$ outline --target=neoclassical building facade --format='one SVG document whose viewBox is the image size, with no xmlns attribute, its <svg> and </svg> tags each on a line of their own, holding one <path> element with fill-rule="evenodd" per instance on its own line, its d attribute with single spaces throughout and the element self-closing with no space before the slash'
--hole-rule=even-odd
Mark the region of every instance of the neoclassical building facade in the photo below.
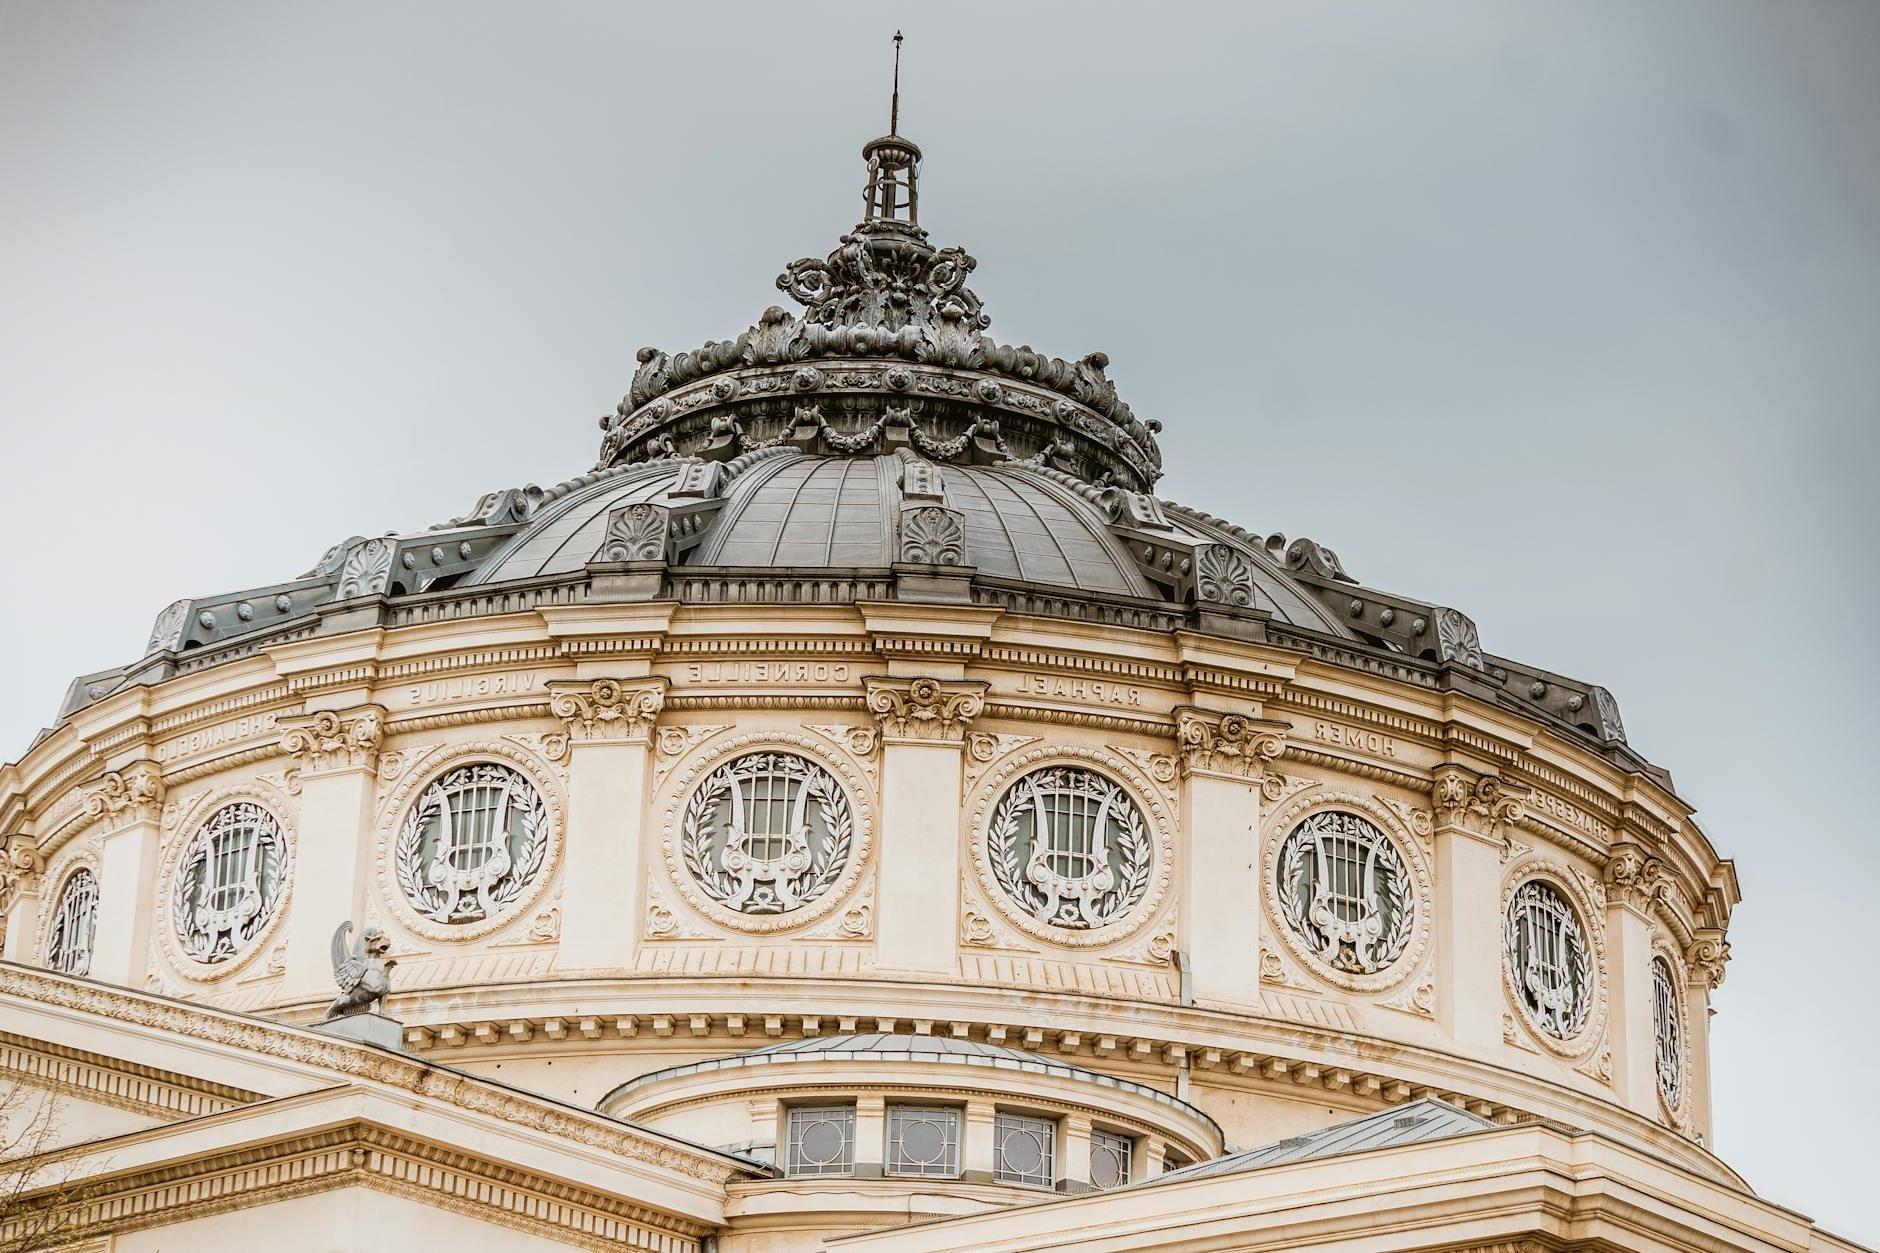
<svg viewBox="0 0 1880 1253">
<path fill-rule="evenodd" d="M 138 661 L 75 680 L 55 724 L 0 773 L 5 864 L 0 1036 L 17 1126 L 50 1109 L 39 1137 L 19 1133 L 0 1246 L 36 1230 L 76 1248 L 630 1248 L 679 1252 L 825 1249 L 1853 1249 L 1754 1193 L 1711 1148 L 1708 997 L 1723 977 L 1737 882 L 1661 769 L 1634 750 L 1607 689 L 1487 652 L 1466 613 L 1361 584 L 1323 544 L 1263 534 L 1157 496 L 1159 427 L 1120 400 L 1098 352 L 1072 362 L 994 340 L 964 251 L 934 246 L 918 223 L 919 149 L 894 133 L 867 144 L 864 218 L 827 256 L 793 262 L 777 281 L 801 312 L 772 307 L 736 337 L 674 354 L 646 348 L 591 469 L 555 486 L 500 489 L 427 531 L 343 539 L 299 577 L 163 609 Z M 396 1042 L 364 1043 L 324 1027 L 345 923 L 382 932 Z"/>
</svg>

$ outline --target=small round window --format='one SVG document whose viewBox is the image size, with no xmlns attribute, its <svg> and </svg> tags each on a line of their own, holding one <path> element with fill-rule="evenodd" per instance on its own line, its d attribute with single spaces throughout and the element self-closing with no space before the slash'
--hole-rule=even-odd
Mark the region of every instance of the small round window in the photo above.
<svg viewBox="0 0 1880 1253">
<path fill-rule="evenodd" d="M 1573 908 L 1557 888 L 1542 880 L 1530 880 L 1518 888 L 1511 899 L 1506 920 L 1506 955 L 1518 1001 L 1529 1020 L 1544 1033 L 1560 1041 L 1573 1040 L 1586 1025 L 1593 1003 L 1591 960 L 1584 930 Z"/>
</svg>

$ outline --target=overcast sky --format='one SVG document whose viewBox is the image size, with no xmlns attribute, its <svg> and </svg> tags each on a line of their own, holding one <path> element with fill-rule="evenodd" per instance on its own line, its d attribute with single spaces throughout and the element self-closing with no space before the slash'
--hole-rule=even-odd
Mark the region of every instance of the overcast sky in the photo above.
<svg viewBox="0 0 1880 1253">
<path fill-rule="evenodd" d="M 166 602 L 294 577 L 342 536 L 424 526 L 461 512 L 484 490 L 584 471 L 643 343 L 674 351 L 735 334 L 771 302 L 783 263 L 827 250 L 858 215 L 861 141 L 885 129 L 888 35 L 906 29 L 902 129 L 924 147 L 923 226 L 974 253 L 995 336 L 1072 358 L 1099 347 L 1136 413 L 1165 420 L 1166 495 L 1258 528 L 1320 539 L 1364 582 L 1469 611 L 1488 649 L 1612 688 L 1636 747 L 1667 767 L 1743 880 L 1728 982 L 1715 999 L 1717 1148 L 1765 1194 L 1873 1243 L 1880 1020 L 1874 977 L 1875 470 L 1880 393 L 1880 4 L 1797 0 L 1160 5 L 802 5 L 85 3 L 0 0 L 0 456 L 13 541 L 0 550 L 0 759 L 18 757 L 74 675 L 133 659 Z"/>
</svg>

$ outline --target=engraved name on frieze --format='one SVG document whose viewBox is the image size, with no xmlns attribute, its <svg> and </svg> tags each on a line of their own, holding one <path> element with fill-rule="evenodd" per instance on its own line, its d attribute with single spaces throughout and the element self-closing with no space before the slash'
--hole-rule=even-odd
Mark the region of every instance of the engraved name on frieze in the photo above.
<svg viewBox="0 0 1880 1253">
<path fill-rule="evenodd" d="M 410 685 L 396 703 L 406 707 L 419 707 L 472 699 L 538 693 L 544 690 L 545 683 L 540 673 L 529 671 L 454 677 Z"/>
<path fill-rule="evenodd" d="M 679 680 L 693 684 L 778 683 L 847 683 L 851 681 L 851 666 L 847 663 L 807 661 L 736 661 L 732 662 L 687 662 L 680 670 Z"/>
<path fill-rule="evenodd" d="M 1531 812 L 1539 812 L 1582 833 L 1604 841 L 1611 839 L 1611 827 L 1573 804 L 1552 794 L 1531 786 L 1526 804 Z"/>
<path fill-rule="evenodd" d="M 271 736 L 277 732 L 278 713 L 264 712 L 201 728 L 161 742 L 154 749 L 154 759 L 160 763 L 166 763 L 209 750 L 251 739 Z"/>
<path fill-rule="evenodd" d="M 1133 708 L 1143 708 L 1143 693 L 1139 687 L 1106 680 L 1047 674 L 1026 674 L 1013 677 L 1009 690 L 1021 696 L 1076 700 L 1099 705 Z"/>
<path fill-rule="evenodd" d="M 1397 742 L 1391 737 L 1374 732 L 1323 721 L 1314 721 L 1313 726 L 1313 737 L 1319 741 L 1381 757 L 1394 759 L 1398 757 Z"/>
</svg>

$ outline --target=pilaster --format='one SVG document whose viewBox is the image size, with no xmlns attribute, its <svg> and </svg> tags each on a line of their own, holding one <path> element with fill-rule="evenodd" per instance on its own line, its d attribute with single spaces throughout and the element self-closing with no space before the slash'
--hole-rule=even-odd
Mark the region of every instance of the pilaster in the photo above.
<svg viewBox="0 0 1880 1253">
<path fill-rule="evenodd" d="M 132 907 L 125 902 L 148 902 L 154 897 L 164 785 L 158 764 L 142 760 L 110 774 L 86 796 L 87 811 L 98 819 L 100 856 L 99 919 L 88 975 L 93 978 L 132 987 L 141 987 L 149 968 L 150 925 L 154 911 L 145 906 Z M 123 919 L 123 925 L 108 925 L 106 919 Z"/>
<path fill-rule="evenodd" d="M 339 710 L 327 710 L 283 720 L 282 750 L 292 757 L 291 786 L 299 788 L 299 848 L 288 913 L 281 930 L 287 945 L 282 996 L 290 1000 L 327 998 L 334 992 L 330 944 L 335 929 L 344 921 L 364 922 L 372 845 L 379 750 L 383 735 L 386 710 L 374 704 Z"/>
<path fill-rule="evenodd" d="M 1192 996 L 1199 1003 L 1258 1006 L 1262 915 L 1260 910 L 1259 845 L 1263 784 L 1267 766 L 1283 752 L 1286 724 L 1183 706 L 1177 712 L 1177 730 L 1182 752 L 1181 834 L 1187 845 L 1180 860 L 1185 881 L 1182 896 L 1183 951 L 1187 956 Z"/>
<path fill-rule="evenodd" d="M 1691 1050 L 1693 1091 L 1690 1106 L 1693 1120 L 1707 1147 L 1713 1148 L 1710 1048 L 1710 995 L 1723 981 L 1730 948 L 1721 928 L 1699 928 L 1686 953 L 1688 975 L 1686 985 L 1686 1021 L 1689 1028 L 1687 1047 Z"/>
<path fill-rule="evenodd" d="M 1609 1033 L 1615 1056 L 1613 1084 L 1623 1102 L 1645 1117 L 1657 1116 L 1656 1033 L 1651 971 L 1653 957 L 1651 907 L 1664 879 L 1664 864 L 1634 844 L 1615 845 L 1603 873 L 1607 888 L 1606 939 L 1608 963 Z"/>
<path fill-rule="evenodd" d="M 666 680 L 657 678 L 625 680 L 605 678 L 586 683 L 550 683 L 551 710 L 567 724 L 570 752 L 559 969 L 564 976 L 573 971 L 620 971 L 630 965 L 640 926 L 651 733 L 665 702 Z"/>
<path fill-rule="evenodd" d="M 1444 989 L 1473 989 L 1480 994 L 1442 996 L 1439 1000 L 1439 1020 L 1457 1045 L 1483 1054 L 1499 1049 L 1502 1041 L 1502 1016 L 1508 1007 L 1502 994 L 1503 927 L 1500 912 L 1502 866 L 1506 843 L 1503 829 L 1519 815 L 1520 805 L 1498 778 L 1447 765 L 1436 772 L 1432 794 L 1438 896 L 1434 922 L 1437 984 Z"/>
<path fill-rule="evenodd" d="M 7 840 L 0 850 L 0 959 L 21 963 L 35 962 L 39 956 L 34 951 L 44 887 L 44 863 L 33 838 L 17 834 Z"/>
<path fill-rule="evenodd" d="M 992 1183 L 996 1162 L 996 1109 L 990 1102 L 974 1100 L 967 1103 L 964 1111 L 962 1135 L 961 1179 L 967 1183 Z"/>
<path fill-rule="evenodd" d="M 949 974 L 957 970 L 958 921 L 957 889 L 962 873 L 960 823 L 964 734 L 983 708 L 987 684 L 977 681 L 866 677 L 866 702 L 881 724 L 882 760 L 879 899 L 899 904 L 883 910 L 878 921 L 877 962 L 883 968 Z"/>
<path fill-rule="evenodd" d="M 857 1098 L 855 1112 L 854 1179 L 878 1179 L 884 1176 L 885 1138 L 885 1097 L 864 1095 Z"/>
<path fill-rule="evenodd" d="M 1090 1190 L 1092 1124 L 1088 1117 L 1080 1115 L 1069 1115 L 1061 1122 L 1060 1141 L 1057 1157 L 1056 1190 L 1061 1193 L 1082 1193 Z"/>
</svg>

